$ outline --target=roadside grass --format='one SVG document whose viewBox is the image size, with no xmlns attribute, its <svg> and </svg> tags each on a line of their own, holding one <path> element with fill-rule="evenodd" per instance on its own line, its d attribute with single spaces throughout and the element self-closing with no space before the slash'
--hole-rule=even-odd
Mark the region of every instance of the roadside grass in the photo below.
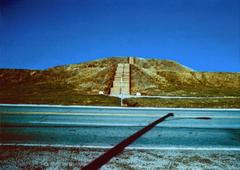
<svg viewBox="0 0 240 170">
<path fill-rule="evenodd" d="M 123 102 L 126 106 L 141 107 L 174 107 L 178 108 L 182 107 L 197 108 L 240 108 L 240 97 L 238 98 L 206 98 L 186 99 L 173 99 L 153 98 L 128 98 L 123 100 Z"/>
<path fill-rule="evenodd" d="M 32 91 L 20 89 L 13 89 L 4 91 L 0 91 L 0 103 L 17 104 L 45 104 L 68 105 L 73 105 L 106 106 L 120 106 L 120 98 L 102 95 L 89 95 L 83 94 L 79 92 L 75 92 L 70 89 L 62 89 L 60 87 L 53 89 L 50 88 L 46 89 L 32 89 Z M 206 98 L 184 99 L 177 99 L 151 98 L 147 98 L 141 97 L 143 98 L 127 98 L 123 100 L 124 105 L 127 107 L 174 107 L 178 108 L 182 107 L 195 108 L 240 108 L 240 97 L 232 98 Z"/>
<path fill-rule="evenodd" d="M 144 90 L 143 90 L 142 94 L 144 95 L 157 96 L 184 96 L 203 97 L 216 97 L 233 96 L 237 97 L 240 96 L 240 92 L 239 89 L 235 88 L 223 88 L 225 87 L 219 88 L 212 87 L 196 86 L 183 86 L 181 87 L 175 86 L 171 87 L 166 87 L 152 88 L 148 88 Z"/>
<path fill-rule="evenodd" d="M 23 94 L 25 95 L 12 95 L 14 94 L 4 96 L 0 94 L 0 103 L 15 104 L 47 104 L 66 105 L 83 105 L 104 106 L 120 106 L 120 100 L 119 98 L 101 95 L 87 95 L 79 94 L 71 92 L 67 93 L 67 92 L 60 93 L 60 92 L 57 93 L 49 92 L 44 94 L 42 93 L 36 93 L 33 95 Z"/>
</svg>

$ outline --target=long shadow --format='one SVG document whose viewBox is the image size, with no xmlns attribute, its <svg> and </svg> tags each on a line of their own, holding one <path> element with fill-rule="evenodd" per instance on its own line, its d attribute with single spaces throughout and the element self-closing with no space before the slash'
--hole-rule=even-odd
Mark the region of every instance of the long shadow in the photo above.
<svg viewBox="0 0 240 170">
<path fill-rule="evenodd" d="M 164 121 L 167 118 L 175 115 L 172 113 L 168 113 L 168 114 L 149 124 L 149 125 L 138 131 L 121 142 L 114 147 L 109 150 L 99 157 L 93 161 L 91 162 L 86 166 L 81 169 L 84 170 L 94 170 L 99 169 L 111 159 L 115 156 L 121 153 L 125 148 L 126 147 L 132 143 L 144 134 L 153 128 L 159 123 Z"/>
</svg>

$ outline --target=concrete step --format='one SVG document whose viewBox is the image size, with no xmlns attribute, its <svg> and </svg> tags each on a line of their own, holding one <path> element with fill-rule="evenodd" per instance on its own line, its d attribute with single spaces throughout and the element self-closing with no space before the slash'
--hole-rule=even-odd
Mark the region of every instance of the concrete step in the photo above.
<svg viewBox="0 0 240 170">
<path fill-rule="evenodd" d="M 130 93 L 130 64 L 123 63 L 119 63 L 117 67 L 116 72 L 114 77 L 113 86 L 111 89 L 111 95 L 121 95 L 121 93 L 125 95 L 129 95 Z"/>
</svg>

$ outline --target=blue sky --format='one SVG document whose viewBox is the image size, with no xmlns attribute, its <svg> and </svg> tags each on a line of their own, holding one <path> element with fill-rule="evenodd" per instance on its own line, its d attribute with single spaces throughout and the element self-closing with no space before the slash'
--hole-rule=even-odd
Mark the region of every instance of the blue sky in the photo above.
<svg viewBox="0 0 240 170">
<path fill-rule="evenodd" d="M 110 56 L 134 56 L 174 60 L 187 66 L 199 71 L 215 71 L 240 72 L 240 0 L 1 0 L 0 5 L 1 12 L 0 19 L 0 68 L 16 68 L 43 69 L 54 66 L 59 65 L 82 62 Z"/>
</svg>

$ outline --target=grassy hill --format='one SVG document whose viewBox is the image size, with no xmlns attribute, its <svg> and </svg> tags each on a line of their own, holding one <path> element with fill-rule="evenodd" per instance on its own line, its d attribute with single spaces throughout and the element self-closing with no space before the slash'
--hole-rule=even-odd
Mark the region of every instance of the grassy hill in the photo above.
<svg viewBox="0 0 240 170">
<path fill-rule="evenodd" d="M 0 103 L 24 103 L 47 104 L 66 104 L 89 105 L 99 105 L 120 106 L 120 98 L 112 97 L 105 95 L 98 95 L 98 91 L 104 91 L 105 94 L 109 94 L 113 81 L 116 68 L 118 63 L 127 63 L 127 58 L 113 57 L 115 58 L 107 58 L 84 63 L 59 66 L 43 70 L 0 69 Z M 227 73 L 197 72 L 173 61 L 165 60 L 145 59 L 135 58 L 135 64 L 131 66 L 131 93 L 141 92 L 144 95 L 153 95 L 202 96 L 240 96 L 240 73 Z M 149 102 L 145 102 L 146 106 L 150 106 Z M 131 104 L 133 100 L 129 100 Z M 155 106 L 163 106 L 159 104 Z"/>
<path fill-rule="evenodd" d="M 131 92 L 133 93 L 140 92 L 144 95 L 151 95 L 156 96 L 160 95 L 177 96 L 240 96 L 240 73 L 213 72 L 197 72 L 183 66 L 173 61 L 163 60 L 154 60 L 156 59 L 144 60 L 136 59 L 136 64 L 132 66 L 131 85 Z"/>
<path fill-rule="evenodd" d="M 125 59 L 117 58 L 111 58 L 109 59 L 105 59 L 89 62 L 78 64 L 74 64 L 54 67 L 46 70 L 30 70 L 8 69 L 0 69 L 0 103 L 36 103 L 49 104 L 47 103 L 56 104 L 73 104 L 96 105 L 119 105 L 120 103 L 119 99 L 113 97 L 99 96 L 97 92 L 102 91 L 106 94 L 108 94 L 111 86 L 116 68 L 117 63 L 122 61 Z"/>
</svg>

